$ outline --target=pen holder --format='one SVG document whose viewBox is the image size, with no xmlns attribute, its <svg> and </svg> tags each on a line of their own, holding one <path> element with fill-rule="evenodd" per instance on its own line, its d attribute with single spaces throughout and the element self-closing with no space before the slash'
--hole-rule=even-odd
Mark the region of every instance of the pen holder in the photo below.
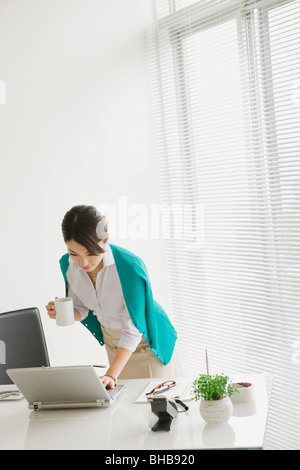
<svg viewBox="0 0 300 470">
<path fill-rule="evenodd" d="M 234 383 L 235 388 L 237 389 L 239 393 L 234 393 L 231 398 L 232 403 L 247 403 L 251 402 L 255 400 L 255 388 L 253 384 L 252 383 L 244 382 Z"/>
</svg>

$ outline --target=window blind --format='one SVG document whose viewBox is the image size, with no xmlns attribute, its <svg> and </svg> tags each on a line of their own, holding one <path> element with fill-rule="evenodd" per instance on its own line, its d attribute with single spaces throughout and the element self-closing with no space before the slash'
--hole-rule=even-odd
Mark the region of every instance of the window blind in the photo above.
<svg viewBox="0 0 300 470">
<path fill-rule="evenodd" d="M 162 201 L 181 214 L 184 228 L 182 237 L 170 236 L 166 243 L 172 310 L 179 338 L 178 343 L 185 373 L 196 376 L 205 370 L 205 348 L 209 353 L 210 371 L 231 374 L 241 371 L 272 373 L 273 389 L 266 438 L 266 449 L 295 449 L 300 447 L 300 416 L 298 403 L 300 352 L 300 241 L 299 236 L 300 216 L 300 0 L 208 0 L 204 1 L 182 0 L 153 0 L 149 44 L 158 161 Z"/>
</svg>

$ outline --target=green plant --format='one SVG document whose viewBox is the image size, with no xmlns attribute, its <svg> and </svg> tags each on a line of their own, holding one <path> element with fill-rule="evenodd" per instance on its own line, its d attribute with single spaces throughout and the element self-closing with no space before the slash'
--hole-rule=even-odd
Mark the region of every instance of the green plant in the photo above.
<svg viewBox="0 0 300 470">
<path fill-rule="evenodd" d="M 194 400 L 197 401 L 202 398 L 202 399 L 210 401 L 222 399 L 226 396 L 230 397 L 238 391 L 230 381 L 229 377 L 223 374 L 219 375 L 217 374 L 213 376 L 209 375 L 202 374 L 193 382 Z"/>
</svg>

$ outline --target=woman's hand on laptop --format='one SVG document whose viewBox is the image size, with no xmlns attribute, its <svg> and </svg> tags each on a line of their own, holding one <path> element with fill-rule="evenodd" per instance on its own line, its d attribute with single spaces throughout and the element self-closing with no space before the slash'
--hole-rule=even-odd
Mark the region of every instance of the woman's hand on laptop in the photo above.
<svg viewBox="0 0 300 470">
<path fill-rule="evenodd" d="M 117 379 L 121 373 L 124 367 L 131 356 L 133 352 L 121 347 L 117 347 L 117 351 L 111 364 L 105 375 L 100 377 L 101 380 L 105 387 L 108 388 L 113 389 L 117 383 Z"/>
<path fill-rule="evenodd" d="M 110 389 L 114 389 L 115 385 L 115 380 L 114 378 L 110 376 L 104 375 L 105 376 L 100 376 L 100 378 L 102 382 L 105 387 L 106 388 Z"/>
</svg>

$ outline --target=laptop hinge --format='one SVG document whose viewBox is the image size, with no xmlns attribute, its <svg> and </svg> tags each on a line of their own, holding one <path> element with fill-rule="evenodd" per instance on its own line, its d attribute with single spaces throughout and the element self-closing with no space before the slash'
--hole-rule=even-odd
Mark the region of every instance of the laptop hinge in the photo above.
<svg viewBox="0 0 300 470">
<path fill-rule="evenodd" d="M 42 408 L 42 403 L 40 402 L 33 402 L 32 406 L 33 410 L 37 411 L 38 410 Z"/>
</svg>

